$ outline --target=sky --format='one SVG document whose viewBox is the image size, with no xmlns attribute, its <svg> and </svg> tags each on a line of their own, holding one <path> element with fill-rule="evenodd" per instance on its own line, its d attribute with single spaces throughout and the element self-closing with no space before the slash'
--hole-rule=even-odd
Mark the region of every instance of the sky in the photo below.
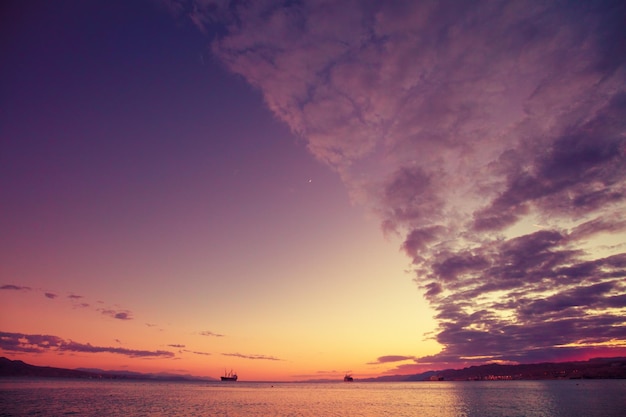
<svg viewBox="0 0 626 417">
<path fill-rule="evenodd" d="M 0 17 L 0 191 L 0 355 L 38 365 L 175 373 L 216 377 L 233 368 L 243 380 L 341 379 L 347 371 L 360 378 L 492 363 L 528 363 L 626 355 L 626 7 L 621 1 L 277 1 L 139 0 L 131 1 L 5 1 Z"/>
</svg>

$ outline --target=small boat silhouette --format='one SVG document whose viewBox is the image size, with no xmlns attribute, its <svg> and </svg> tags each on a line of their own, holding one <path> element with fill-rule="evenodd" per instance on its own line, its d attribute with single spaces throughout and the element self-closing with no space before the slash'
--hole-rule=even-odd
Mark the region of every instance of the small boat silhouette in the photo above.
<svg viewBox="0 0 626 417">
<path fill-rule="evenodd" d="M 236 373 L 234 373 L 231 369 L 231 371 L 227 373 L 225 369 L 225 371 L 224 376 L 221 376 L 221 381 L 237 381 L 238 377 Z"/>
</svg>

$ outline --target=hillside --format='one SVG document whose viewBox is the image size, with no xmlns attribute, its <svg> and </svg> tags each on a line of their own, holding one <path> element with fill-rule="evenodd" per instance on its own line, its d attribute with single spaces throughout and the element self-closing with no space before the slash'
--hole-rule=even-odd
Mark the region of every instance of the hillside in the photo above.
<svg viewBox="0 0 626 417">
<path fill-rule="evenodd" d="M 446 380 L 478 380 L 501 379 L 530 380 L 555 379 L 607 379 L 626 378 L 626 358 L 598 358 L 587 361 L 509 365 L 491 364 L 466 368 L 459 370 L 447 370 L 436 373 L 436 377 Z"/>
<path fill-rule="evenodd" d="M 470 367 L 461 369 L 452 369 L 433 371 L 408 376 L 404 375 L 387 376 L 367 379 L 358 379 L 362 382 L 407 381 L 455 381 L 478 380 L 541 380 L 564 379 L 626 379 L 626 358 L 618 357 L 616 358 L 597 358 L 586 361 L 578 361 L 554 363 L 545 363 L 510 365 L 490 364 Z"/>
<path fill-rule="evenodd" d="M 122 371 L 105 371 L 97 369 L 83 370 L 79 370 L 39 366 L 31 365 L 19 360 L 11 360 L 4 357 L 0 357 L 0 377 L 28 377 L 51 378 L 68 378 L 91 379 L 114 379 L 137 380 L 183 381 L 203 381 L 212 380 L 209 378 L 198 378 L 187 375 L 161 374 L 146 374 Z"/>
</svg>

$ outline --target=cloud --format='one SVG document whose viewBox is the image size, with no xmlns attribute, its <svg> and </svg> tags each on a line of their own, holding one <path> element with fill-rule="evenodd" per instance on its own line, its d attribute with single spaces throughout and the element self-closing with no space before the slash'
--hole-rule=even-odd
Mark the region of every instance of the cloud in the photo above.
<svg viewBox="0 0 626 417">
<path fill-rule="evenodd" d="M 341 373 L 341 372 L 334 370 L 319 370 L 314 373 L 317 375 L 336 375 Z M 309 376 L 308 374 L 305 376 Z"/>
<path fill-rule="evenodd" d="M 237 357 L 240 358 L 254 360 L 260 360 L 279 361 L 283 361 L 283 359 L 280 359 L 272 356 L 260 355 L 246 355 L 238 353 L 222 353 L 223 356 Z"/>
<path fill-rule="evenodd" d="M 485 244 L 471 251 L 437 253 L 430 263 L 431 274 L 423 279 L 424 283 L 438 283 L 443 289 L 440 293 L 426 295 L 437 312 L 439 332 L 435 338 L 445 347 L 440 354 L 423 359 L 430 362 L 440 359 L 444 361 L 487 357 L 500 360 L 521 361 L 553 359 L 564 354 L 572 355 L 602 343 L 626 341 L 626 321 L 623 314 L 626 303 L 626 254 L 619 254 L 587 261 L 584 251 L 572 249 L 571 234 L 550 230 Z M 481 261 L 463 262 L 470 257 Z M 573 343 L 579 346 L 565 348 Z"/>
<path fill-rule="evenodd" d="M 569 127 L 568 131 L 564 132 L 538 156 L 528 158 L 525 162 L 531 164 L 532 168 L 509 173 L 504 190 L 485 208 L 475 213 L 474 229 L 479 231 L 484 230 L 499 230 L 516 222 L 532 204 L 545 215 L 564 216 L 579 216 L 601 212 L 604 207 L 622 203 L 626 196 L 623 182 L 626 175 L 624 164 L 624 138 L 620 136 L 626 124 L 617 122 L 616 118 L 623 118 L 626 113 L 626 93 L 615 97 L 606 104 L 601 114 L 586 122 Z"/>
<path fill-rule="evenodd" d="M 159 357 L 171 358 L 175 355 L 171 352 L 159 350 L 155 351 L 129 349 L 116 347 L 106 347 L 94 346 L 88 343 L 84 344 L 69 340 L 65 340 L 59 337 L 50 335 L 32 335 L 17 333 L 0 332 L 0 347 L 3 351 L 33 353 L 42 353 L 48 351 L 60 353 L 67 352 L 94 353 L 110 353 L 122 355 L 134 358 L 146 358 Z"/>
<path fill-rule="evenodd" d="M 6 284 L 2 286 L 1 285 L 0 290 L 6 290 L 25 291 L 29 291 L 32 289 L 29 287 L 25 286 L 21 286 L 10 284 Z"/>
<path fill-rule="evenodd" d="M 81 295 L 73 294 L 75 293 L 70 293 L 67 297 L 70 301 L 74 308 L 79 308 L 77 307 L 84 308 L 88 308 L 92 306 L 88 303 L 84 301 L 80 302 L 80 301 L 85 299 L 85 297 Z"/>
<path fill-rule="evenodd" d="M 211 354 L 211 353 L 195 351 L 187 350 L 183 350 L 186 352 L 192 353 L 197 355 L 210 356 Z"/>
<path fill-rule="evenodd" d="M 104 315 L 106 315 L 115 319 L 122 320 L 131 320 L 133 319 L 132 314 L 130 311 L 126 310 L 122 311 L 118 311 L 110 309 L 97 309 Z"/>
<path fill-rule="evenodd" d="M 221 12 L 228 9 L 230 0 L 195 0 L 191 1 L 181 0 L 159 0 L 158 3 L 162 6 L 172 15 L 176 17 L 184 16 L 190 20 L 195 25 L 197 29 L 206 34 L 208 30 L 207 27 L 216 23 L 217 19 L 226 17 Z"/>
<path fill-rule="evenodd" d="M 73 308 L 77 308 L 92 309 L 99 312 L 103 315 L 108 316 L 115 319 L 124 321 L 133 319 L 133 315 L 131 311 L 127 310 L 118 310 L 110 308 L 95 308 L 89 303 L 84 301 L 85 297 L 81 295 L 71 293 L 66 296 Z M 0 287 L 0 289 L 20 291 L 32 291 L 30 287 L 7 284 Z M 54 292 L 47 292 L 38 288 L 33 290 L 44 295 L 43 296 L 49 299 L 54 299 L 58 298 L 58 294 Z M 105 304 L 101 301 L 98 301 L 97 304 Z M 149 323 L 148 326 L 152 326 Z"/>
<path fill-rule="evenodd" d="M 185 349 L 186 345 L 182 344 L 169 344 L 166 346 L 179 349 L 181 354 L 182 352 L 191 353 L 196 355 L 209 356 L 213 354 L 206 352 L 195 351 L 187 349 Z"/>
<path fill-rule="evenodd" d="M 215 337 L 224 337 L 224 335 L 223 334 L 219 334 L 211 331 L 202 331 L 201 330 L 200 335 L 204 336 Z"/>
<path fill-rule="evenodd" d="M 194 12 L 193 21 L 214 37 L 211 50 L 230 69 L 259 90 L 274 115 L 305 141 L 312 154 L 338 172 L 354 200 L 379 214 L 384 232 L 403 236 L 402 248 L 412 262 L 416 282 L 433 309 L 439 324 L 434 337 L 444 347 L 440 353 L 420 359 L 421 363 L 502 360 L 523 362 L 559 358 L 595 351 L 598 346 L 623 346 L 626 340 L 624 265 L 626 233 L 626 31 L 622 20 L 626 7 L 621 1 L 528 3 L 479 1 L 460 5 L 457 1 L 419 2 L 237 2 L 201 7 L 202 1 L 178 2 Z M 538 232 L 531 224 L 545 225 Z"/>
<path fill-rule="evenodd" d="M 391 355 L 386 355 L 388 356 L 384 356 L 378 357 L 375 361 L 367 363 L 371 365 L 378 364 L 383 364 L 388 363 L 399 362 L 409 360 L 413 360 L 417 359 L 413 356 Z"/>
</svg>

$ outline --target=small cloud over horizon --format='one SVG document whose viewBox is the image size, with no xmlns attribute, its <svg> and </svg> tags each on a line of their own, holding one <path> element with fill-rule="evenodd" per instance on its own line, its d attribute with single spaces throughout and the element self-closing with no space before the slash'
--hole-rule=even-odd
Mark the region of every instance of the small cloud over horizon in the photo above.
<svg viewBox="0 0 626 417">
<path fill-rule="evenodd" d="M 184 352 L 192 353 L 193 354 L 206 356 L 210 356 L 213 354 L 206 352 L 195 351 L 189 350 L 184 350 Z"/>
<path fill-rule="evenodd" d="M 417 357 L 413 356 L 391 355 L 386 355 L 388 356 L 383 356 L 379 357 L 374 361 L 366 363 L 369 365 L 380 364 L 399 362 L 408 360 L 412 360 L 415 361 Z"/>
<path fill-rule="evenodd" d="M 102 314 L 118 320 L 131 320 L 133 319 L 132 314 L 130 311 L 126 310 L 122 311 L 118 311 L 110 309 L 98 309 L 101 313 Z"/>
<path fill-rule="evenodd" d="M 215 337 L 225 337 L 225 335 L 217 333 L 210 331 L 202 331 L 201 330 L 200 335 L 204 336 Z"/>
<path fill-rule="evenodd" d="M 245 359 L 256 360 L 280 361 L 283 361 L 283 359 L 277 358 L 272 356 L 262 355 L 246 355 L 238 353 L 223 353 L 220 355 L 234 357 Z"/>
</svg>

